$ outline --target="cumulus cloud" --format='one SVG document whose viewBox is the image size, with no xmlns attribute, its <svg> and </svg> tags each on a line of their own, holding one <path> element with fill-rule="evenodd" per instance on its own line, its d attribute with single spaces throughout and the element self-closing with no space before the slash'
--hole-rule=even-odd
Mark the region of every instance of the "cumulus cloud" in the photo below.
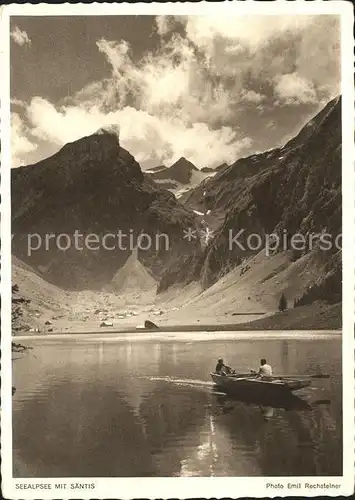
<svg viewBox="0 0 355 500">
<path fill-rule="evenodd" d="M 197 46 L 210 52 L 217 40 L 221 38 L 228 41 L 230 45 L 229 51 L 233 51 L 241 50 L 245 47 L 254 52 L 258 50 L 272 39 L 287 34 L 301 32 L 309 26 L 314 19 L 310 16 L 278 16 L 274 15 L 260 16 L 251 15 L 234 17 L 230 16 L 221 15 L 219 16 L 186 16 L 181 19 L 185 26 L 187 37 Z"/>
<path fill-rule="evenodd" d="M 279 99 L 278 98 L 277 104 L 297 105 L 302 104 L 315 103 L 317 99 L 317 94 L 313 84 L 300 76 L 296 73 L 286 74 L 275 77 L 275 92 Z"/>
<path fill-rule="evenodd" d="M 338 92 L 339 78 L 339 27 L 337 19 L 331 16 L 271 16 L 257 17 L 157 16 L 155 29 L 162 42 L 155 50 L 142 56 L 140 60 L 133 56 L 134 48 L 125 40 L 109 40 L 102 38 L 96 41 L 97 48 L 110 65 L 111 73 L 103 80 L 91 83 L 59 105 L 39 97 L 32 98 L 27 107 L 27 118 L 32 127 L 31 134 L 41 140 L 61 145 L 113 123 L 119 124 L 121 142 L 146 169 L 160 163 L 170 164 L 184 155 L 199 167 L 218 165 L 224 161 L 231 162 L 240 156 L 253 152 L 253 148 L 270 148 L 279 144 L 269 144 L 260 124 L 254 122 L 277 106 L 289 106 L 292 114 L 297 106 L 310 106 L 308 113 L 312 113 Z M 278 121 L 269 114 L 264 123 L 272 123 L 268 129 L 277 131 Z M 259 129 L 261 137 L 254 137 Z"/>
<path fill-rule="evenodd" d="M 317 16 L 312 25 L 312 29 L 305 30 L 300 40 L 295 63 L 295 69 L 300 76 L 308 81 L 313 83 L 321 101 L 323 102 L 332 98 L 340 92 L 340 28 L 339 19 L 334 16 Z"/>
<path fill-rule="evenodd" d="M 18 26 L 14 26 L 16 27 L 11 31 L 10 35 L 13 41 L 17 44 L 21 46 L 25 45 L 26 44 L 31 44 L 31 41 L 26 32 L 27 31 L 22 31 Z"/>
<path fill-rule="evenodd" d="M 182 120 L 154 116 L 145 111 L 139 110 L 129 106 L 107 113 L 94 106 L 89 109 L 76 106 L 63 106 L 58 109 L 46 100 L 37 96 L 30 103 L 27 109 L 27 115 L 32 125 L 31 134 L 42 140 L 47 140 L 58 145 L 73 141 L 83 136 L 95 133 L 99 128 L 112 126 L 112 124 L 119 124 L 121 145 L 133 153 L 138 161 L 147 166 L 154 166 L 158 162 L 170 164 L 183 156 L 187 157 L 198 166 L 214 164 L 223 161 L 232 161 L 239 152 L 251 145 L 251 140 L 247 138 L 238 138 L 236 133 L 229 127 L 224 127 L 214 130 L 204 123 L 197 122 L 188 127 Z"/>
<path fill-rule="evenodd" d="M 241 99 L 244 101 L 256 104 L 260 104 L 261 102 L 266 100 L 267 98 L 266 96 L 252 90 L 247 90 L 249 91 L 243 91 L 241 94 Z"/>
<path fill-rule="evenodd" d="M 14 167 L 20 166 L 21 162 L 21 157 L 36 150 L 38 146 L 36 143 L 31 141 L 29 137 L 29 130 L 21 118 L 18 113 L 14 112 L 11 116 L 11 141 L 12 163 Z"/>
<path fill-rule="evenodd" d="M 157 33 L 161 36 L 167 35 L 170 32 L 179 24 L 180 24 L 180 20 L 177 16 L 169 15 L 158 15 L 160 16 L 156 16 L 155 21 L 156 23 Z"/>
</svg>

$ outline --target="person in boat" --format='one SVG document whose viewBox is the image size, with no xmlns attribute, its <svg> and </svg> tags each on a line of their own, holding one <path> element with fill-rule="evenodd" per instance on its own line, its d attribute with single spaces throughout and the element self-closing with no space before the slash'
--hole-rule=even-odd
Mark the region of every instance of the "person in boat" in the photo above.
<svg viewBox="0 0 355 500">
<path fill-rule="evenodd" d="M 224 364 L 224 360 L 221 358 L 219 358 L 215 369 L 215 373 L 221 375 L 228 375 L 232 373 L 232 369 L 228 366 Z"/>
<path fill-rule="evenodd" d="M 273 375 L 272 371 L 272 367 L 268 364 L 265 358 L 262 358 L 260 361 L 260 366 L 256 376 L 260 377 L 263 380 L 272 380 L 272 375 Z"/>
</svg>

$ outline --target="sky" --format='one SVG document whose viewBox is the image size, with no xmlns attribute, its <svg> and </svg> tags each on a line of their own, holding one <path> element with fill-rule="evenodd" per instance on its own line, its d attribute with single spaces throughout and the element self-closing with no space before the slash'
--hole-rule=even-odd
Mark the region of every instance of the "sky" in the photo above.
<svg viewBox="0 0 355 500">
<path fill-rule="evenodd" d="M 242 157 L 283 145 L 331 99 L 340 93 L 340 19 L 334 15 L 242 16 L 113 16 L 11 17 L 11 113 L 13 167 L 32 164 L 53 154 L 65 144 L 94 133 L 100 128 L 114 126 L 119 130 L 120 144 L 133 154 L 144 170 L 162 164 L 169 166 L 183 156 L 200 168 L 217 166 L 224 162 L 231 163 Z"/>
</svg>

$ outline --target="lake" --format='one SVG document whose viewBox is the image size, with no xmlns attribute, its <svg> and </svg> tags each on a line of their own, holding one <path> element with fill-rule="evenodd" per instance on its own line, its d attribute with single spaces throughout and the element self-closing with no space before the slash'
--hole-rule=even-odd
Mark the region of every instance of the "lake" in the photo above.
<svg viewBox="0 0 355 500">
<path fill-rule="evenodd" d="M 116 477 L 149 476 L 332 476 L 342 475 L 342 415 L 341 336 L 337 334 L 290 334 L 239 332 L 159 334 L 142 333 L 130 335 L 100 334 L 17 339 L 34 349 L 23 355 L 13 354 L 13 385 L 17 388 L 13 398 L 13 456 L 15 477 Z M 294 400 L 302 403 L 284 407 L 230 399 L 214 389 L 210 376 L 219 357 L 223 357 L 228 364 L 242 371 L 257 367 L 262 356 L 273 366 L 274 374 L 330 373 L 330 379 L 312 379 L 312 385 L 299 391 Z"/>
</svg>

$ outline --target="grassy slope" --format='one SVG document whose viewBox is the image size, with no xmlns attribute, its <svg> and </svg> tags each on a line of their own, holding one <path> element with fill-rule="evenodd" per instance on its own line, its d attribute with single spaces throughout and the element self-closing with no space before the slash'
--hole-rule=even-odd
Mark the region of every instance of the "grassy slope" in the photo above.
<svg viewBox="0 0 355 500">
<path fill-rule="evenodd" d="M 329 305 L 320 302 L 316 302 L 310 305 L 303 306 L 288 310 L 283 313 L 279 312 L 273 315 L 247 323 L 239 324 L 237 329 L 256 330 L 287 330 L 332 329 L 341 329 L 342 325 L 342 307 L 341 303 Z"/>
<path fill-rule="evenodd" d="M 216 283 L 204 291 L 198 290 L 197 284 L 178 290 L 170 289 L 157 297 L 157 301 L 164 310 L 167 296 L 173 296 L 170 303 L 177 306 L 175 311 L 170 311 L 160 319 L 167 325 L 178 324 L 245 324 L 253 324 L 257 328 L 265 323 L 267 329 L 272 328 L 300 328 L 317 327 L 318 321 L 322 328 L 339 328 L 341 315 L 340 307 L 338 317 L 334 318 L 334 314 L 324 315 L 317 304 L 313 306 L 300 307 L 288 312 L 281 318 L 273 315 L 277 311 L 281 293 L 285 294 L 290 308 L 293 303 L 312 282 L 315 272 L 322 272 L 322 260 L 317 252 L 311 252 L 294 262 L 290 261 L 288 252 L 281 252 L 267 258 L 263 251 L 227 274 Z M 186 300 L 181 304 L 173 304 L 180 293 Z M 265 316 L 261 319 L 257 315 L 251 316 L 252 312 L 257 313 L 263 312 Z M 241 275 L 241 270 L 248 264 L 248 270 Z M 249 315 L 243 317 L 243 313 Z"/>
</svg>

